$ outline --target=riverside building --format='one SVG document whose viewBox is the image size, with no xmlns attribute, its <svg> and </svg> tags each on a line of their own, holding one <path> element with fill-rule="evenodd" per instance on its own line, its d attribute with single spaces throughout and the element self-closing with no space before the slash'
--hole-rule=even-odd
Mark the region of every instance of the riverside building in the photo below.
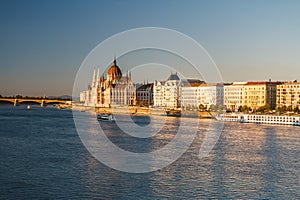
<svg viewBox="0 0 300 200">
<path fill-rule="evenodd" d="M 284 83 L 280 85 L 277 85 L 277 94 L 276 98 L 277 102 L 277 107 L 281 107 L 285 106 L 287 107 L 292 106 L 292 108 L 298 107 L 299 109 L 300 107 L 300 82 L 294 81 L 290 82 Z"/>
<path fill-rule="evenodd" d="M 244 105 L 244 87 L 247 82 L 234 82 L 231 84 L 224 84 L 224 105 L 225 105 L 227 110 L 234 111 L 238 111 L 239 107 Z"/>
<path fill-rule="evenodd" d="M 176 72 L 175 74 L 172 73 L 166 81 L 155 81 L 153 85 L 153 106 L 157 107 L 176 108 L 180 107 L 180 100 L 179 96 L 180 92 L 180 85 L 181 81 Z"/>
<path fill-rule="evenodd" d="M 211 106 L 223 106 L 224 104 L 224 85 L 221 83 L 210 83 L 206 84 L 200 84 L 197 88 L 197 101 L 198 105 L 202 105 L 201 104 L 207 108 L 208 108 Z"/>
<path fill-rule="evenodd" d="M 136 89 L 136 104 L 142 106 L 146 106 L 153 105 L 153 83 L 149 83 L 141 85 Z"/>
<path fill-rule="evenodd" d="M 197 95 L 197 89 L 199 85 L 200 84 L 193 84 L 191 85 L 186 85 L 181 87 L 181 106 L 183 110 L 191 110 L 198 109 L 199 105 L 198 106 Z"/>
<path fill-rule="evenodd" d="M 270 80 L 267 82 L 247 82 L 244 86 L 244 101 L 243 105 L 250 107 L 255 110 L 262 106 L 269 105 L 270 105 L 271 109 L 275 109 L 276 105 L 276 87 L 282 83 L 280 82 L 273 82 Z"/>
<path fill-rule="evenodd" d="M 211 106 L 222 106 L 224 103 L 224 87 L 222 83 L 218 83 L 216 84 L 212 83 L 206 84 L 207 83 L 203 83 L 201 84 L 194 84 L 183 86 L 181 89 L 181 105 L 182 109 L 186 110 L 190 110 L 198 109 L 200 105 L 201 105 L 207 108 L 207 110 Z"/>
</svg>

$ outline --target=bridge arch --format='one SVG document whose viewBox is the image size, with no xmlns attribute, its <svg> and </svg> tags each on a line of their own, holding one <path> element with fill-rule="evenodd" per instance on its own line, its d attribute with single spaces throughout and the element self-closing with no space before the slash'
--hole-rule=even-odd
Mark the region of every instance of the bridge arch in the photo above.
<svg viewBox="0 0 300 200">
<path fill-rule="evenodd" d="M 11 103 L 14 104 L 15 100 L 16 99 L 0 99 L 0 103 L 3 102 L 7 103 Z"/>
<path fill-rule="evenodd" d="M 19 100 L 19 102 L 18 100 L 19 104 L 37 104 L 38 105 L 42 103 L 40 101 L 28 100 Z"/>
<path fill-rule="evenodd" d="M 48 100 L 44 101 L 48 104 L 61 104 L 66 102 L 58 101 L 60 100 L 54 101 L 55 100 L 51 101 L 46 101 Z"/>
</svg>

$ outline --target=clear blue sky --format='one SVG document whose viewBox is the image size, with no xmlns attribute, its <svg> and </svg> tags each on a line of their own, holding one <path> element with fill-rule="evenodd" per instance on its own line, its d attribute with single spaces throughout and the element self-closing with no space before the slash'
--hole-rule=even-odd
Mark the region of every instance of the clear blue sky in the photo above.
<svg viewBox="0 0 300 200">
<path fill-rule="evenodd" d="M 71 94 L 75 75 L 81 63 L 85 57 L 97 44 L 116 33 L 138 27 L 163 27 L 173 29 L 184 33 L 198 41 L 210 54 L 218 66 L 225 81 L 258 80 L 265 80 L 269 78 L 276 80 L 285 80 L 300 79 L 300 1 L 253 0 L 219 1 L 213 0 L 201 1 L 197 0 L 193 1 L 122 1 L 113 1 L 39 0 L 34 1 L 30 0 L 25 1 L 3 0 L 0 3 L 0 94 L 5 95 L 58 95 Z"/>
</svg>

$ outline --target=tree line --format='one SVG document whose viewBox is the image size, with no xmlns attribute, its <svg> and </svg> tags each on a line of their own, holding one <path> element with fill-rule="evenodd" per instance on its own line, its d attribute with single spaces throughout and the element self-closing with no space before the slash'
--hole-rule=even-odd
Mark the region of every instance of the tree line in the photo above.
<svg viewBox="0 0 300 200">
<path fill-rule="evenodd" d="M 271 106 L 267 104 L 267 105 L 262 106 L 256 109 L 255 110 L 250 107 L 246 106 L 247 105 L 241 106 L 238 109 L 239 112 L 248 113 L 263 113 L 268 113 L 272 112 Z M 300 110 L 298 106 L 294 107 L 291 105 L 289 106 L 285 106 L 277 107 L 276 110 L 279 114 L 282 114 L 287 112 L 291 112 L 295 113 L 300 114 Z"/>
<path fill-rule="evenodd" d="M 66 100 L 72 100 L 72 98 L 70 97 L 52 97 L 42 96 L 44 97 L 40 96 L 41 97 L 33 96 L 24 96 L 20 95 L 10 96 L 2 96 L 0 93 L 0 98 L 16 99 L 38 99 L 38 100 L 42 99 L 46 99 L 51 100 L 51 99 Z"/>
<path fill-rule="evenodd" d="M 250 107 L 245 105 L 238 108 L 238 112 L 247 113 L 259 113 L 264 114 L 273 112 L 270 105 L 267 105 L 269 104 L 263 106 L 256 108 L 258 109 L 254 109 Z M 226 109 L 226 107 L 222 105 L 211 105 L 208 107 L 202 104 L 200 104 L 199 107 L 199 111 L 218 111 L 225 110 L 228 112 L 232 112 L 231 110 L 227 110 Z M 291 106 L 285 106 L 277 107 L 276 110 L 279 114 L 282 114 L 287 112 L 291 112 L 295 113 L 300 114 L 300 110 L 298 106 L 294 107 L 290 105 Z"/>
</svg>

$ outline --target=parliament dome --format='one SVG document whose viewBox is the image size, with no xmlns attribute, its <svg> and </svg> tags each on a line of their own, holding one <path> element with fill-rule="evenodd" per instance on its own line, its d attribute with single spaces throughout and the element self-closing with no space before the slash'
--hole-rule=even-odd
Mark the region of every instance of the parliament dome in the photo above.
<svg viewBox="0 0 300 200">
<path fill-rule="evenodd" d="M 109 69 L 107 73 L 108 79 L 114 83 L 115 83 L 122 77 L 122 73 L 120 68 L 117 66 L 116 59 L 114 59 L 114 63 L 113 64 Z"/>
</svg>

